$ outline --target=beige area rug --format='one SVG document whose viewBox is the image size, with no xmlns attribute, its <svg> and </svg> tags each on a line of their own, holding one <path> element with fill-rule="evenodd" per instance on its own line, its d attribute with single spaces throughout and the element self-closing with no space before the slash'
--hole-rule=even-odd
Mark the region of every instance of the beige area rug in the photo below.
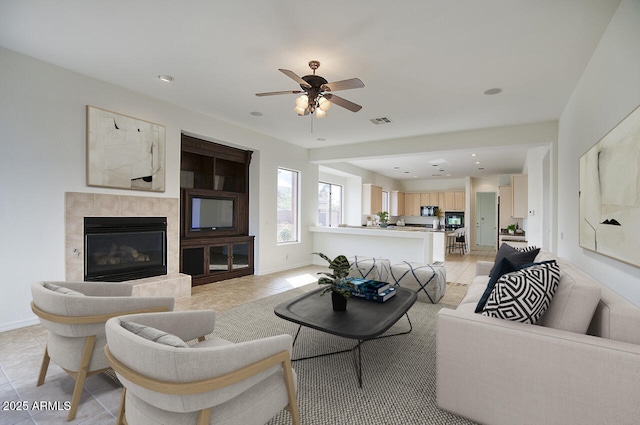
<svg viewBox="0 0 640 425">
<path fill-rule="evenodd" d="M 362 347 L 363 375 L 363 387 L 359 388 L 353 356 L 351 352 L 295 362 L 293 366 L 298 375 L 298 400 L 303 424 L 307 425 L 438 424 L 474 424 L 467 420 L 439 409 L 436 405 L 436 349 L 435 344 L 436 314 L 442 308 L 454 308 L 443 304 L 417 302 L 408 312 L 414 330 L 409 334 L 365 342 Z M 215 327 L 217 335 L 233 342 L 238 342 L 286 333 L 294 336 L 298 328 L 295 324 L 279 318 L 273 312 L 275 306 L 299 294 L 318 287 L 314 284 L 243 305 L 217 314 Z M 294 348 L 294 358 L 324 353 L 354 347 L 355 341 L 333 336 L 303 327 Z M 270 425 L 290 424 L 290 415 L 284 411 L 270 421 Z M 410 328 L 404 316 L 388 333 L 404 332 Z M 331 301 L 327 296 L 328 309 Z"/>
</svg>

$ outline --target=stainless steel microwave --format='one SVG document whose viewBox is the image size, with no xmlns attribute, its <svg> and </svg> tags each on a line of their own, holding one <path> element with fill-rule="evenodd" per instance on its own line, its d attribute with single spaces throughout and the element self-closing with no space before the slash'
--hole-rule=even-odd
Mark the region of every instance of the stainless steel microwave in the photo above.
<svg viewBox="0 0 640 425">
<path fill-rule="evenodd" d="M 432 217 L 437 216 L 438 212 L 438 207 L 436 206 L 421 206 L 420 211 L 420 215 L 424 217 Z"/>
</svg>

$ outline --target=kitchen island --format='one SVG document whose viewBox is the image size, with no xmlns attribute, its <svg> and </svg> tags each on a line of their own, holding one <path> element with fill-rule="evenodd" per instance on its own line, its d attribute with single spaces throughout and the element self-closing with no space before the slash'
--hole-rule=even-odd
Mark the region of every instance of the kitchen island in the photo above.
<svg viewBox="0 0 640 425">
<path fill-rule="evenodd" d="M 332 259 L 341 254 L 348 257 L 363 256 L 389 259 L 392 264 L 400 263 L 404 261 L 428 264 L 445 260 L 445 232 L 419 227 L 358 227 L 354 226 L 340 227 L 322 227 L 316 226 L 309 229 L 314 235 L 313 246 L 313 252 L 322 252 Z M 314 258 L 313 261 L 318 264 L 324 264 L 320 258 Z"/>
</svg>

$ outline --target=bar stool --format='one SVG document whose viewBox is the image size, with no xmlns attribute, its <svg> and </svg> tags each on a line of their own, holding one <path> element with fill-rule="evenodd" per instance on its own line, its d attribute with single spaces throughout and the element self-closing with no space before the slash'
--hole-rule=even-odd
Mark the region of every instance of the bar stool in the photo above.
<svg viewBox="0 0 640 425">
<path fill-rule="evenodd" d="M 454 252 L 456 248 L 460 248 L 460 254 L 462 255 L 466 254 L 467 250 L 466 239 L 466 228 L 463 227 L 458 229 L 454 232 L 455 238 L 455 243 Z"/>
</svg>

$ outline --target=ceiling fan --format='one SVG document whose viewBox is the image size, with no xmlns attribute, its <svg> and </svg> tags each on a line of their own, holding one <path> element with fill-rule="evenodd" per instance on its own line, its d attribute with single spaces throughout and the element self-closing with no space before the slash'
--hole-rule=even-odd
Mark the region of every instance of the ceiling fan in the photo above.
<svg viewBox="0 0 640 425">
<path fill-rule="evenodd" d="M 296 106 L 294 110 L 298 115 L 303 116 L 315 113 L 318 118 L 324 117 L 331 104 L 335 104 L 356 113 L 362 106 L 335 95 L 331 92 L 364 87 L 363 82 L 357 78 L 348 79 L 329 83 L 325 78 L 315 74 L 320 65 L 320 61 L 312 60 L 308 64 L 314 74 L 300 77 L 292 71 L 284 69 L 278 69 L 283 73 L 298 83 L 302 90 L 279 91 L 275 92 L 256 93 L 256 96 L 266 96 L 288 94 L 296 94 L 305 93 L 296 99 Z"/>
</svg>

